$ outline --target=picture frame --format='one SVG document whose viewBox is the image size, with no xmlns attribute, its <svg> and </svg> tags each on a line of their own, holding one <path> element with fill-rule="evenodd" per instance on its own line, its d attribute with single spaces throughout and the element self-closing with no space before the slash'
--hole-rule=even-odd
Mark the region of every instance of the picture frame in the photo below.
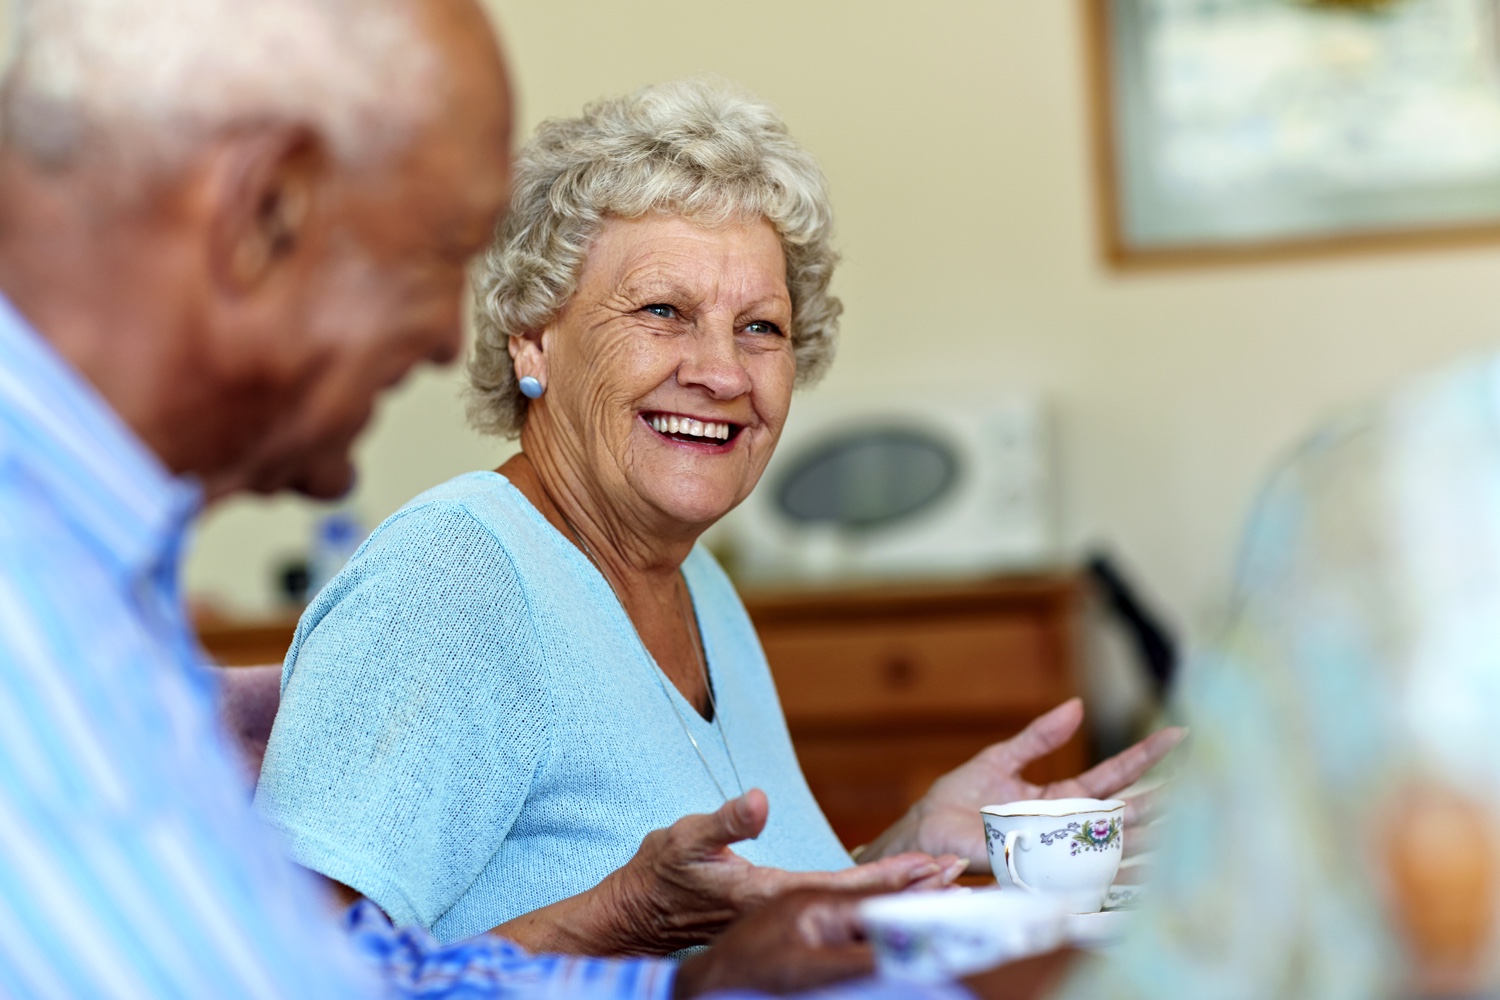
<svg viewBox="0 0 1500 1000">
<path fill-rule="evenodd" d="M 1274 260 L 1325 254 L 1479 244 L 1500 241 L 1500 13 L 1494 0 L 1083 0 L 1086 25 L 1100 237 L 1104 258 L 1114 267 L 1128 269 Z"/>
</svg>

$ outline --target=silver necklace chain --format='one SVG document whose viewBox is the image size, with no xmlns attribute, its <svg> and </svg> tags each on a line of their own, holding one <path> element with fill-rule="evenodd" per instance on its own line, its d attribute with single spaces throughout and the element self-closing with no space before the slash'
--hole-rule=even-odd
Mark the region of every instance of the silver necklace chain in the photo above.
<svg viewBox="0 0 1500 1000">
<path fill-rule="evenodd" d="M 607 584 L 646 653 L 664 697 L 676 716 L 682 729 L 724 802 L 730 799 L 690 729 L 686 719 L 667 688 L 664 673 L 647 648 L 619 593 L 586 540 L 559 507 L 558 511 L 580 548 Z M 698 635 L 692 625 L 690 606 L 680 597 L 679 604 L 688 634 L 706 689 L 714 722 L 741 796 L 744 794 L 744 787 L 722 726 L 722 720 Z M 686 579 L 682 576 L 683 592 L 687 591 Z"/>
</svg>

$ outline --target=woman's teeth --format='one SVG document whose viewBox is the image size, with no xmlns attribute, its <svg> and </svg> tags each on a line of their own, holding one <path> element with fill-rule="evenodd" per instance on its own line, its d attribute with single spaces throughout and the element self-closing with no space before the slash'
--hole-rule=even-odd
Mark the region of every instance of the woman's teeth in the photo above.
<svg viewBox="0 0 1500 1000">
<path fill-rule="evenodd" d="M 727 423 L 709 422 L 679 416 L 657 414 L 650 417 L 649 422 L 656 431 L 663 434 L 674 434 L 691 437 L 727 441 L 731 431 L 731 425 Z"/>
</svg>

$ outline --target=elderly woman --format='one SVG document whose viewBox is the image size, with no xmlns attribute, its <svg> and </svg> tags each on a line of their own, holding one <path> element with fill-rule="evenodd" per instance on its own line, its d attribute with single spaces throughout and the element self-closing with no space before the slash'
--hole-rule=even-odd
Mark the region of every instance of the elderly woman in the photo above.
<svg viewBox="0 0 1500 1000">
<path fill-rule="evenodd" d="M 466 474 L 417 498 L 383 524 L 306 612 L 286 661 L 283 703 L 266 759 L 258 802 L 303 864 L 372 898 L 399 923 L 422 924 L 447 941 L 493 928 L 534 947 L 588 951 L 669 951 L 701 940 L 778 889 L 801 885 L 889 888 L 943 881 L 986 857 L 976 810 L 986 802 L 1044 794 L 1107 794 L 1136 778 L 1178 738 L 1166 732 L 1075 781 L 1040 790 L 1016 778 L 1021 764 L 1067 739 L 1082 710 L 1071 702 L 949 776 L 852 866 L 802 779 L 758 638 L 729 580 L 696 540 L 754 488 L 780 436 L 795 385 L 813 382 L 830 364 L 840 305 L 827 291 L 836 257 L 823 175 L 769 107 L 717 83 L 693 80 L 590 106 L 581 118 L 546 122 L 520 157 L 512 208 L 479 277 L 478 338 L 471 363 L 473 420 L 484 431 L 521 437 L 522 451 L 497 471 Z"/>
</svg>

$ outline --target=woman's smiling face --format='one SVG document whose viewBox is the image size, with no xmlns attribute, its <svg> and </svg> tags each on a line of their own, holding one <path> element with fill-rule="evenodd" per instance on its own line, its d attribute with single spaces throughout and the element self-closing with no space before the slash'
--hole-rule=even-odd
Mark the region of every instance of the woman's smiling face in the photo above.
<svg viewBox="0 0 1500 1000">
<path fill-rule="evenodd" d="M 536 375 L 546 384 L 546 395 L 530 407 L 523 439 L 529 452 L 541 447 L 598 502 L 646 527 L 661 521 L 699 531 L 741 502 L 758 481 L 776 445 L 789 407 L 796 369 L 791 340 L 792 305 L 786 284 L 786 263 L 778 234 L 766 220 L 705 228 L 679 216 L 653 215 L 634 220 L 608 219 L 593 244 L 573 296 L 538 341 L 530 337 L 513 343 L 518 375 Z"/>
</svg>

